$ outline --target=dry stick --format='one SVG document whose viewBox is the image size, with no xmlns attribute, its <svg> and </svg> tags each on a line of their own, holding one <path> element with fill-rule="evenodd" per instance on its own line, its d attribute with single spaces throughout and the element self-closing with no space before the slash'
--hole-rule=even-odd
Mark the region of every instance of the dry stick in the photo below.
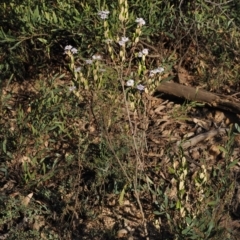
<svg viewBox="0 0 240 240">
<path fill-rule="evenodd" d="M 142 217 L 143 224 L 144 230 L 146 236 L 146 240 L 148 240 L 149 239 L 148 234 L 145 215 L 143 209 L 140 199 L 138 190 L 137 185 L 138 187 L 138 166 L 140 165 L 141 161 L 140 155 L 139 154 L 137 145 L 135 135 L 134 129 L 131 121 L 130 112 L 128 105 L 126 93 L 124 85 L 123 76 L 123 62 L 121 62 L 120 73 L 117 74 L 119 75 L 123 93 L 124 97 L 124 102 L 126 107 L 128 120 L 129 121 L 130 129 L 132 134 L 134 149 L 135 151 L 137 164 L 136 165 L 135 174 L 133 182 L 135 195 Z M 117 161 L 120 162 L 120 160 Z M 124 35 L 125 37 L 125 32 Z"/>
<path fill-rule="evenodd" d="M 147 240 L 149 239 L 148 234 L 145 215 L 143 209 L 140 199 L 140 198 L 137 186 L 138 184 L 138 166 L 140 165 L 141 161 L 139 154 L 137 145 L 135 135 L 134 129 L 132 124 L 130 115 L 130 111 L 128 107 L 126 92 L 124 86 L 122 78 L 122 70 L 121 73 L 121 81 L 124 98 L 124 100 L 127 112 L 128 119 L 132 135 L 134 148 L 135 151 L 137 164 L 136 164 L 134 180 L 133 182 L 135 195 L 142 217 L 143 224 L 146 237 Z"/>
<path fill-rule="evenodd" d="M 187 148 L 195 146 L 196 144 L 202 141 L 207 139 L 212 138 L 215 136 L 219 134 L 223 134 L 227 133 L 228 130 L 229 132 L 229 128 L 221 128 L 217 129 L 211 130 L 205 133 L 200 134 L 186 141 L 185 143 L 181 144 L 181 147 L 184 149 L 182 150 L 186 150 Z M 201 167 L 201 164 L 198 163 L 187 155 L 185 156 L 187 161 L 196 165 L 200 167 Z M 177 148 L 180 145 L 180 144 L 177 144 Z"/>
<path fill-rule="evenodd" d="M 172 82 L 164 82 L 159 85 L 156 89 L 157 92 L 161 92 L 178 97 L 186 99 L 192 101 L 202 102 L 212 107 L 214 107 L 232 112 L 238 114 L 240 114 L 240 103 L 235 101 L 234 99 L 228 96 L 222 95 L 217 95 L 213 93 L 193 87 L 187 86 Z"/>
<path fill-rule="evenodd" d="M 177 152 L 180 145 L 184 151 L 185 150 L 189 148 L 194 146 L 200 142 L 207 139 L 212 138 L 217 135 L 226 133 L 229 129 L 227 128 L 220 128 L 218 129 L 211 130 L 205 133 L 200 134 L 188 140 L 182 144 L 181 143 L 177 143 L 177 145 L 175 147 L 175 151 Z M 186 160 L 190 163 L 192 163 L 199 167 L 201 167 L 201 164 L 198 163 L 186 154 L 185 155 Z"/>
<path fill-rule="evenodd" d="M 221 129 L 217 129 L 211 130 L 205 133 L 200 134 L 188 140 L 184 143 L 182 144 L 177 144 L 177 146 L 182 145 L 180 146 L 184 149 L 188 149 L 187 148 L 195 146 L 197 144 L 202 141 L 213 137 L 219 134 L 223 134 L 227 132 L 228 129 L 226 128 L 219 128 Z"/>
<path fill-rule="evenodd" d="M 233 112 L 239 114 L 240 112 L 240 103 L 235 101 L 233 98 L 227 96 L 223 96 L 217 95 L 207 91 L 192 87 L 188 86 L 185 86 L 177 83 L 171 82 L 164 82 L 166 83 L 162 83 L 157 87 L 156 91 L 162 92 L 167 94 L 186 99 L 192 101 L 196 101 L 205 103 L 210 106 Z M 224 133 L 229 129 L 227 129 L 223 128 L 219 129 L 212 130 L 206 133 L 201 134 L 193 138 L 182 144 L 182 149 L 186 149 L 197 144 L 199 142 L 204 140 L 204 139 L 213 137 L 218 134 Z M 199 164 L 197 163 L 189 157 L 187 155 L 187 160 L 199 166 Z"/>
</svg>

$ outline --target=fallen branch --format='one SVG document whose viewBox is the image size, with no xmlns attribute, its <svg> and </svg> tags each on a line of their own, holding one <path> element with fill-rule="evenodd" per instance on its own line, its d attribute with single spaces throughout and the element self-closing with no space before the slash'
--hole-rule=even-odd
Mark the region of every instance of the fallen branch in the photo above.
<svg viewBox="0 0 240 240">
<path fill-rule="evenodd" d="M 210 106 L 229 111 L 238 114 L 240 114 L 240 103 L 238 102 L 233 98 L 229 96 L 222 95 L 218 95 L 201 89 L 183 85 L 177 83 L 171 82 L 166 82 L 162 83 L 157 87 L 156 92 L 161 92 L 181 98 L 187 99 L 187 100 L 200 102 L 205 103 Z"/>
<path fill-rule="evenodd" d="M 180 144 L 183 149 L 188 149 L 189 147 L 193 147 L 199 143 L 200 142 L 204 140 L 209 140 L 209 139 L 214 137 L 219 134 L 226 134 L 229 129 L 224 128 L 220 128 L 218 129 L 214 129 L 204 133 L 198 135 L 192 138 L 181 144 L 181 142 L 179 142 L 178 141 L 177 146 L 180 146 Z"/>
</svg>

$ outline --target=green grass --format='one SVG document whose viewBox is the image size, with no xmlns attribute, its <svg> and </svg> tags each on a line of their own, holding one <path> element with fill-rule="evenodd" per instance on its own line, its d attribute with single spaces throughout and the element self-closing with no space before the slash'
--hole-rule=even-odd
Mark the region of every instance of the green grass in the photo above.
<svg viewBox="0 0 240 240">
<path fill-rule="evenodd" d="M 148 128 L 153 120 L 146 95 L 150 95 L 161 81 L 176 79 L 176 66 L 182 66 L 195 81 L 190 83 L 195 86 L 204 86 L 208 90 L 219 92 L 231 92 L 239 86 L 239 21 L 240 5 L 234 1 L 180 1 L 125 1 L 87 1 L 63 0 L 45 1 L 11 0 L 0 3 L 0 49 L 2 53 L 0 64 L 1 97 L 0 114 L 0 207 L 0 233 L 8 239 L 117 239 L 120 230 L 126 227 L 124 222 L 116 218 L 107 228 L 100 219 L 103 211 L 110 211 L 110 216 L 129 205 L 134 206 L 133 215 L 138 215 L 138 228 L 142 230 L 141 235 L 149 234 L 150 239 L 234 239 L 235 232 L 231 225 L 233 210 L 232 201 L 237 182 L 234 177 L 234 168 L 238 161 L 232 156 L 237 132 L 229 130 L 225 145 L 218 146 L 225 161 L 209 166 L 206 153 L 202 153 L 200 161 L 203 165 L 193 171 L 185 158 L 183 150 L 179 147 L 178 154 L 172 154 L 172 149 L 167 143 L 156 151 L 165 153 L 156 161 L 148 156 Z M 183 103 L 179 110 L 174 109 L 170 114 L 175 122 L 187 119 L 193 108 L 199 107 L 197 103 Z M 104 20 L 97 13 L 101 10 L 109 10 L 108 18 Z M 139 52 L 147 47 L 150 53 L 138 58 Z M 94 60 L 91 65 L 85 60 L 90 60 L 94 56 L 101 56 L 101 60 Z M 143 18 L 147 25 L 138 25 L 136 18 Z M 134 79 L 134 86 L 126 87 L 128 79 Z M 76 54 L 65 48 L 69 45 L 78 50 Z M 145 87 L 144 91 L 137 90 L 139 83 Z M 139 229 L 132 235 L 140 239 Z M 122 37 L 129 37 L 128 41 L 121 43 Z M 161 72 L 151 75 L 157 68 Z"/>
</svg>

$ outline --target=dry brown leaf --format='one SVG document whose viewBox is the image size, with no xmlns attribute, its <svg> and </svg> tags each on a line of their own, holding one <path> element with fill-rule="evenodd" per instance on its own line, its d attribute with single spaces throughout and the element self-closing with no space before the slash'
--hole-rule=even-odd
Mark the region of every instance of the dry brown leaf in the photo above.
<svg viewBox="0 0 240 240">
<path fill-rule="evenodd" d="M 102 220 L 106 229 L 112 229 L 113 228 L 115 223 L 116 223 L 116 220 L 114 218 L 107 216 L 103 216 Z"/>
<path fill-rule="evenodd" d="M 166 108 L 166 106 L 162 105 L 161 105 L 155 109 L 154 112 L 157 114 L 163 114 L 162 111 L 162 110 Z"/>
<path fill-rule="evenodd" d="M 214 156 L 215 158 L 221 154 L 221 152 L 218 146 L 214 145 L 212 145 L 209 150 L 209 154 Z"/>
<path fill-rule="evenodd" d="M 216 111 L 214 117 L 214 121 L 217 123 L 221 123 L 223 121 L 224 117 L 224 113 L 221 111 Z"/>
<path fill-rule="evenodd" d="M 200 159 L 200 154 L 199 150 L 196 150 L 196 149 L 191 152 L 191 157 L 193 160 L 197 160 Z"/>
<path fill-rule="evenodd" d="M 19 162 L 24 163 L 27 162 L 25 163 L 30 163 L 31 161 L 31 159 L 29 157 L 25 156 L 21 157 L 19 160 Z"/>
<path fill-rule="evenodd" d="M 187 133 L 182 137 L 185 138 L 189 138 L 195 135 L 195 133 L 193 132 L 189 132 Z"/>
<path fill-rule="evenodd" d="M 34 221 L 35 219 L 33 226 L 33 230 L 35 230 L 39 231 L 40 228 L 45 225 L 45 220 L 43 216 L 40 216 L 38 215 L 34 217 Z"/>
<path fill-rule="evenodd" d="M 22 205 L 27 206 L 28 206 L 29 203 L 33 195 L 33 193 L 31 193 L 27 195 L 22 201 Z"/>
<path fill-rule="evenodd" d="M 176 67 L 177 69 L 178 75 L 178 79 L 179 83 L 187 85 L 189 81 L 192 81 L 193 77 L 191 76 L 190 75 L 186 69 L 182 67 L 178 67 L 180 66 Z"/>
<path fill-rule="evenodd" d="M 44 145 L 47 149 L 49 145 L 49 143 L 50 142 L 46 141 L 45 140 Z"/>
<path fill-rule="evenodd" d="M 117 234 L 117 238 L 121 238 L 125 237 L 128 233 L 129 232 L 125 229 L 122 229 L 118 231 Z"/>
<path fill-rule="evenodd" d="M 197 124 L 199 126 L 205 129 L 205 130 L 209 130 L 210 128 L 211 123 L 208 121 L 209 122 L 205 121 L 195 118 L 193 118 L 193 122 Z"/>
</svg>

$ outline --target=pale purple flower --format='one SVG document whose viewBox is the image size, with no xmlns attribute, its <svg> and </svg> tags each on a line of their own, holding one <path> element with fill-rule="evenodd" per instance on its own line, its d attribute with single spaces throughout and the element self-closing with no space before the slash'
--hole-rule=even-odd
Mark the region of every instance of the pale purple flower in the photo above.
<svg viewBox="0 0 240 240">
<path fill-rule="evenodd" d="M 124 46 L 125 44 L 125 42 L 121 40 L 118 42 L 120 46 Z"/>
<path fill-rule="evenodd" d="M 77 69 L 76 67 L 74 71 L 76 72 L 80 72 L 81 71 L 81 67 L 77 67 Z"/>
<path fill-rule="evenodd" d="M 144 91 L 145 88 L 146 87 L 141 84 L 139 84 L 135 87 L 140 91 Z"/>
<path fill-rule="evenodd" d="M 139 26 L 142 26 L 146 24 L 145 20 L 142 18 L 138 18 L 135 20 L 136 24 L 137 22 Z"/>
<path fill-rule="evenodd" d="M 134 86 L 134 80 L 133 79 L 129 79 L 126 83 L 126 86 L 130 87 Z"/>
</svg>

